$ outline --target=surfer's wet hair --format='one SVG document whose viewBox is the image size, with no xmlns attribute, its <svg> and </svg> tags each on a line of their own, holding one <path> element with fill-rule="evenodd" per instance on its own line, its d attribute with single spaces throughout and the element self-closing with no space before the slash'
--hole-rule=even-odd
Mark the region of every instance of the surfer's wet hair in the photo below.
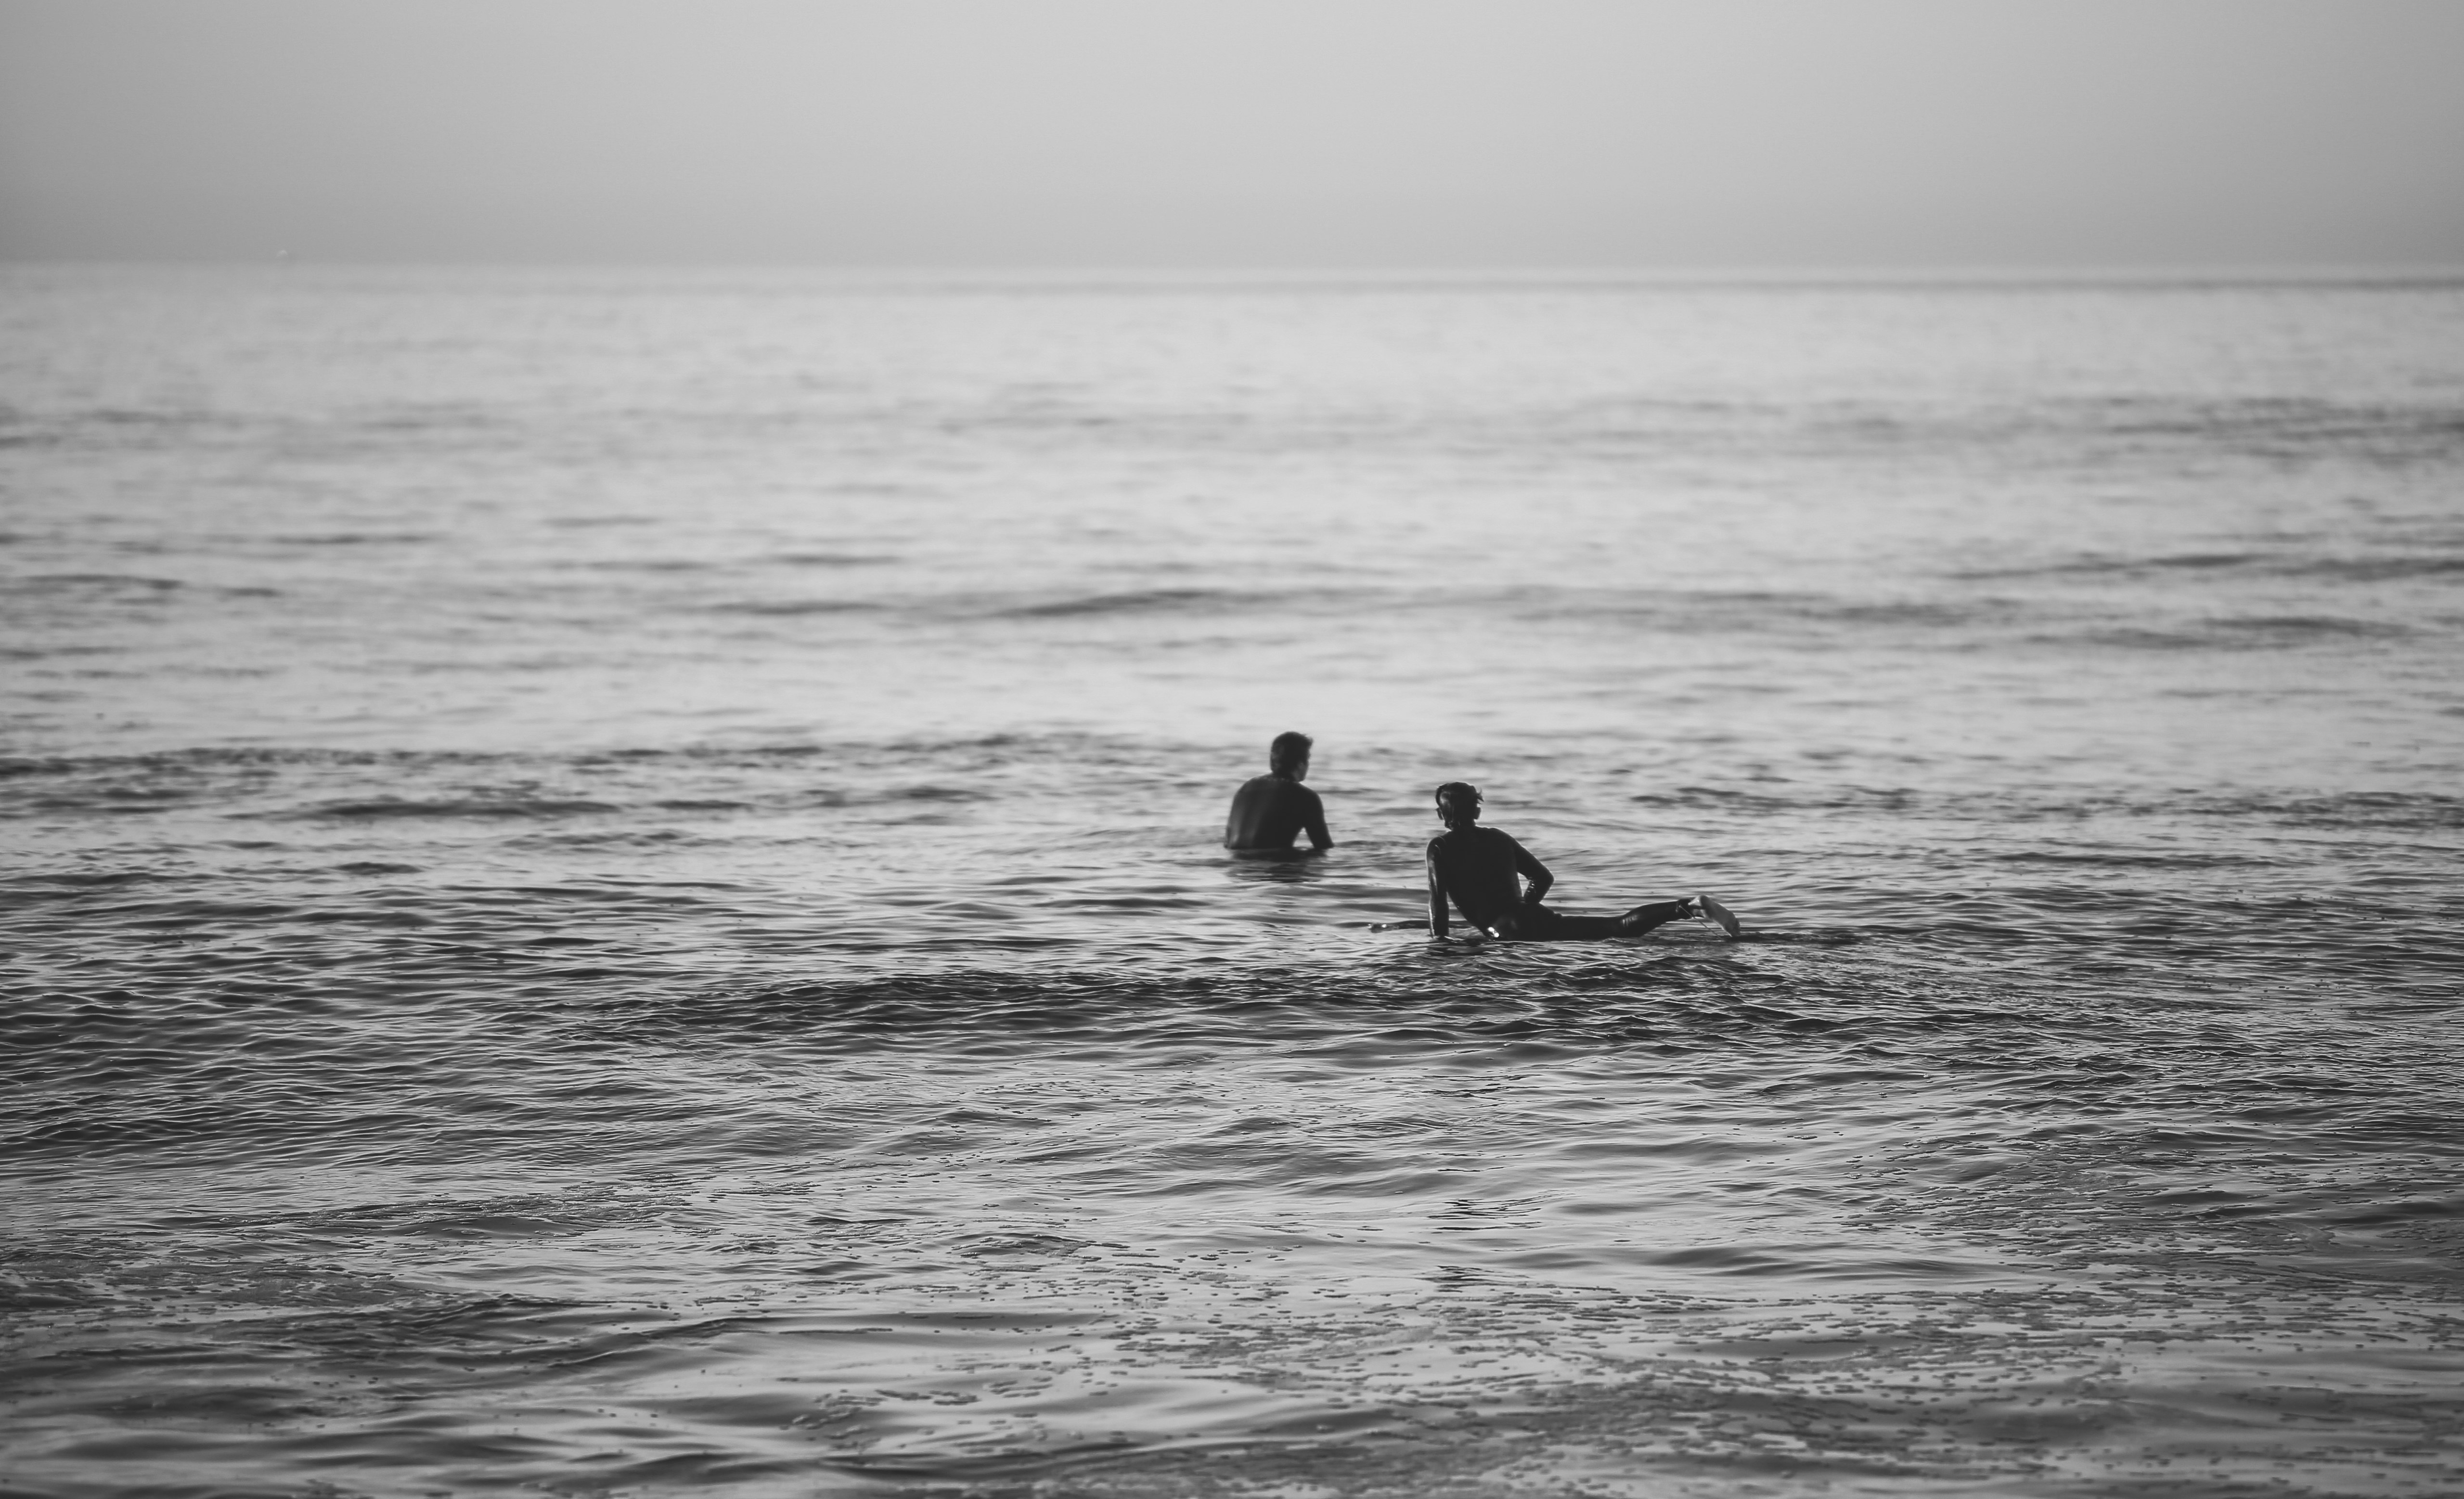
<svg viewBox="0 0 2464 1499">
<path fill-rule="evenodd" d="M 1309 736 L 1292 730 L 1277 735 L 1270 744 L 1270 766 L 1279 767 L 1309 760 L 1314 740 Z"/>
<path fill-rule="evenodd" d="M 1437 786 L 1434 795 L 1434 802 L 1440 806 L 1443 806 L 1451 800 L 1466 800 L 1476 807 L 1484 801 L 1477 786 L 1464 782 L 1449 782 Z"/>
</svg>

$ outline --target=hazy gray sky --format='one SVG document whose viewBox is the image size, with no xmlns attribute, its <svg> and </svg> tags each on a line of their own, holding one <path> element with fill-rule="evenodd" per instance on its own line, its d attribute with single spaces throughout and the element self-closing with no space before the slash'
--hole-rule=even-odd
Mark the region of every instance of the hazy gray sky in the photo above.
<svg viewBox="0 0 2464 1499">
<path fill-rule="evenodd" d="M 978 265 L 1696 266 L 2464 263 L 2464 0 L 0 0 L 0 256 L 26 257 L 301 257 Z"/>
</svg>

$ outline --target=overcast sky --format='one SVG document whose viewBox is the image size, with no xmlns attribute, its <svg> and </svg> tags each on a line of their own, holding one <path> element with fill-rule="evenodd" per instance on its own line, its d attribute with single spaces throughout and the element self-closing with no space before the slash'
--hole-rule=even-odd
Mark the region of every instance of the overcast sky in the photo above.
<svg viewBox="0 0 2464 1499">
<path fill-rule="evenodd" d="M 1872 267 L 2464 263 L 2464 0 L 0 0 L 0 257 L 660 261 L 987 266 Z"/>
</svg>

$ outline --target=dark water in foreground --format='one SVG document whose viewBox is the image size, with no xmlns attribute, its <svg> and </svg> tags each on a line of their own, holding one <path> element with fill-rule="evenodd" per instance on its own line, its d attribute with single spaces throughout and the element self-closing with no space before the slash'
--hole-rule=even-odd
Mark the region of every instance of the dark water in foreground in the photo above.
<svg viewBox="0 0 2464 1499">
<path fill-rule="evenodd" d="M 11 272 L 2 291 L 0 1038 L 8 1061 L 0 1488 L 29 1493 L 1465 1494 L 2439 1494 L 2464 1488 L 2464 294 L 2449 288 L 1982 289 L 906 286 L 770 279 Z M 1462 775 L 1556 871 L 1570 910 L 1707 889 L 1747 916 L 1748 941 L 1685 924 L 1635 942 L 1476 949 L 1368 927 L 1413 915 L 1429 784 Z M 1311 729 L 1339 849 L 1306 864 L 1229 863 L 1211 848 L 1224 798 L 1281 727 Z"/>
</svg>

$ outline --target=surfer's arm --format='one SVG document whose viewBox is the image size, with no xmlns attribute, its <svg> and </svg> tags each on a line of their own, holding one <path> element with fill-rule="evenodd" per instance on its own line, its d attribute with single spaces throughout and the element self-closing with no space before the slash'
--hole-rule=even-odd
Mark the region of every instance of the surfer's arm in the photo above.
<svg viewBox="0 0 2464 1499">
<path fill-rule="evenodd" d="M 1528 905 L 1537 905 L 1553 883 L 1553 874 L 1548 868 L 1520 845 L 1509 838 L 1512 847 L 1515 868 L 1529 883 L 1524 894 L 1524 902 Z"/>
<path fill-rule="evenodd" d="M 1449 918 L 1447 895 L 1435 852 L 1432 849 L 1425 856 L 1425 862 L 1428 891 L 1428 918 L 1431 937 L 1442 939 L 1449 936 Z"/>
<path fill-rule="evenodd" d="M 1255 821 L 1250 814 L 1250 805 L 1254 799 L 1250 784 L 1243 784 L 1235 794 L 1227 813 L 1221 846 L 1228 849 L 1242 849 L 1249 846 L 1249 824 Z"/>
<path fill-rule="evenodd" d="M 1322 800 L 1313 793 L 1309 793 L 1307 800 L 1304 828 L 1313 850 L 1322 850 L 1333 846 L 1334 842 L 1326 825 Z"/>
</svg>

